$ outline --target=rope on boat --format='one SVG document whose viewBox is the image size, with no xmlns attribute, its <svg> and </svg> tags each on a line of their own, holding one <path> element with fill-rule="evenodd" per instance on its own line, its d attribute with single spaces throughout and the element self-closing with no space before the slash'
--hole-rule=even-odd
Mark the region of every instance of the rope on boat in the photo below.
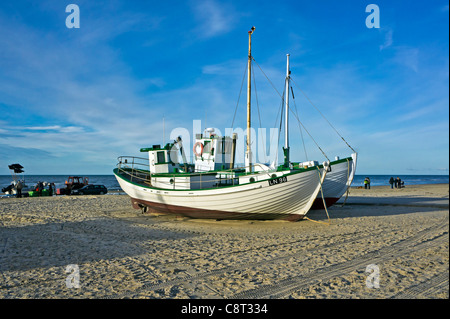
<svg viewBox="0 0 450 319">
<path fill-rule="evenodd" d="M 274 85 L 270 80 L 266 74 L 264 72 L 260 66 L 252 56 L 253 61 L 256 63 L 256 64 L 260 70 L 263 74 L 274 89 L 281 98 L 284 99 L 284 98 L 278 91 Z"/>
<path fill-rule="evenodd" d="M 328 226 L 330 225 L 330 223 L 319 221 L 314 220 L 309 218 L 306 216 L 303 218 L 309 221 L 317 223 L 324 224 Z"/>
<path fill-rule="evenodd" d="M 304 92 L 296 83 L 291 77 L 292 82 L 296 85 L 296 86 L 302 93 L 309 102 L 320 114 L 328 123 L 338 135 L 351 150 L 356 153 L 356 152 L 348 143 L 343 137 L 337 130 L 329 121 L 323 114 L 314 104 Z"/>
<path fill-rule="evenodd" d="M 330 225 L 330 219 L 327 208 L 326 203 L 324 197 L 322 186 L 322 179 L 319 168 L 317 166 L 317 169 L 319 176 L 320 187 L 321 195 L 323 202 L 323 203 L 328 220 L 328 222 L 325 222 L 313 220 L 309 218 L 306 215 L 304 218 L 310 221 L 327 225 Z"/>
<path fill-rule="evenodd" d="M 259 128 L 262 128 L 262 124 L 261 120 L 259 104 L 258 99 L 256 86 L 256 82 L 254 72 L 254 68 L 252 68 L 253 81 L 255 96 L 255 98 L 257 106 L 259 121 Z M 266 160 L 266 153 L 265 144 L 266 144 L 263 140 L 263 145 L 264 160 Z"/>
<path fill-rule="evenodd" d="M 308 161 L 308 157 L 305 144 L 303 135 L 302 130 L 300 125 L 299 128 L 301 137 L 306 160 Z M 296 114 L 298 118 L 298 112 L 296 103 L 292 87 L 291 85 L 291 91 L 294 104 Z"/>
<path fill-rule="evenodd" d="M 346 196 L 344 201 L 342 205 L 340 206 L 342 207 L 344 206 L 348 197 L 349 191 L 350 186 L 348 186 L 346 192 Z M 348 158 L 347 157 L 347 162 L 348 166 L 347 171 L 347 180 L 346 185 L 348 182 L 349 176 L 350 172 L 349 174 L 350 163 Z"/>
<path fill-rule="evenodd" d="M 326 154 L 325 153 L 314 139 L 309 132 L 301 122 L 298 117 L 293 111 L 291 107 L 290 110 L 300 124 L 305 130 L 316 145 L 322 153 L 327 160 L 330 161 Z M 284 101 L 285 98 L 284 95 L 285 94 L 281 95 L 265 73 L 264 72 L 260 66 L 252 56 L 252 58 L 253 60 L 266 78 L 271 85 L 277 93 L 282 99 Z"/>
<path fill-rule="evenodd" d="M 322 187 L 322 180 L 319 168 L 316 166 L 319 176 L 320 185 L 321 195 L 323 202 L 323 203 L 327 217 L 329 221 L 330 219 L 327 209 L 326 203 L 324 197 L 324 195 Z"/>
<path fill-rule="evenodd" d="M 236 105 L 234 114 L 233 119 L 231 126 L 232 129 L 234 124 L 236 113 L 237 113 L 237 109 L 239 104 L 240 98 L 242 91 L 242 89 L 246 74 L 247 74 L 247 67 L 246 65 L 244 72 L 243 78 L 241 83 L 241 87 L 239 93 L 238 99 Z"/>
<path fill-rule="evenodd" d="M 298 117 L 293 111 L 291 107 L 290 110 L 299 123 L 307 133 L 309 136 L 311 138 L 318 148 L 322 153 L 327 160 L 330 161 L 330 159 L 328 157 L 315 140 L 309 132 L 305 127 Z"/>
</svg>

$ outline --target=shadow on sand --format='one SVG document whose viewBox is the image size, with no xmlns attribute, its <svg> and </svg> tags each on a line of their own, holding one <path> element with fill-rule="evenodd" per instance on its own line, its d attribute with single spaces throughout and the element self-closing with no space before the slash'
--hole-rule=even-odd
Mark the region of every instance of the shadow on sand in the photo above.
<svg viewBox="0 0 450 319">
<path fill-rule="evenodd" d="M 137 225 L 121 219 L 99 219 L 74 222 L 55 222 L 17 227 L 5 227 L 0 230 L 0 272 L 7 271 L 19 271 L 41 267 L 56 267 L 117 258 L 129 257 L 151 252 L 153 250 L 152 241 L 171 241 L 195 236 L 194 234 L 157 229 L 150 227 L 136 227 Z"/>
<path fill-rule="evenodd" d="M 367 216 L 387 216 L 407 214 L 419 212 L 430 212 L 449 209 L 449 198 L 429 197 L 392 197 L 388 198 L 366 197 L 352 197 L 347 200 L 344 206 L 342 206 L 344 199 L 341 198 L 335 205 L 328 207 L 328 211 L 330 218 L 366 217 Z M 324 209 L 308 212 L 307 216 L 313 219 L 319 220 L 323 220 L 327 219 L 326 213 Z"/>
</svg>

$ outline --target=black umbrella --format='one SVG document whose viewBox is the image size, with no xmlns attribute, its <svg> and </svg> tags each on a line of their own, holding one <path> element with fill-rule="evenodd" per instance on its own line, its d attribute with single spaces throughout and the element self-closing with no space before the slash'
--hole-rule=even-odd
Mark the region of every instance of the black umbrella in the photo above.
<svg viewBox="0 0 450 319">
<path fill-rule="evenodd" d="M 23 166 L 17 163 L 15 164 L 8 165 L 9 169 L 14 170 L 14 173 L 22 173 L 24 172 L 23 167 Z"/>
</svg>

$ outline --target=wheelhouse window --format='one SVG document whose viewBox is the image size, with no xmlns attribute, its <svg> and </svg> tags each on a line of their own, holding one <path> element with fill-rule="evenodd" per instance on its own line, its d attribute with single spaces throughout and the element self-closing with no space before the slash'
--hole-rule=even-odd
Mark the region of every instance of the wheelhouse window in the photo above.
<svg viewBox="0 0 450 319">
<path fill-rule="evenodd" d="M 165 152 L 163 151 L 158 151 L 157 154 L 157 163 L 160 164 L 165 163 Z"/>
<path fill-rule="evenodd" d="M 211 141 L 206 141 L 205 139 L 204 144 L 203 153 L 210 153 L 211 151 Z"/>
</svg>

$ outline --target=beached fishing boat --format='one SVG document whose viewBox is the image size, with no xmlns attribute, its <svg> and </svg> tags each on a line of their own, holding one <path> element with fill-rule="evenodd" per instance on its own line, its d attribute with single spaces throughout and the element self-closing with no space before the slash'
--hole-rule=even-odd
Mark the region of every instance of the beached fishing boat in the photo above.
<svg viewBox="0 0 450 319">
<path fill-rule="evenodd" d="M 325 207 L 329 207 L 335 204 L 349 189 L 352 183 L 356 171 L 357 153 L 352 153 L 350 157 L 340 159 L 338 158 L 334 161 L 330 162 L 330 169 L 322 186 L 323 197 L 321 193 L 315 200 L 311 209 L 322 209 Z"/>
<path fill-rule="evenodd" d="M 329 168 L 329 162 L 304 166 L 289 161 L 289 142 L 286 137 L 284 149 L 284 164 L 274 167 L 259 163 L 253 163 L 250 141 L 251 123 L 251 68 L 252 64 L 251 39 L 254 30 L 254 26 L 249 33 L 249 41 L 247 71 L 247 126 L 245 160 L 244 167 L 235 167 L 236 143 L 236 134 L 230 137 L 216 135 L 213 129 L 206 129 L 204 134 L 197 134 L 194 146 L 194 163 L 187 163 L 181 138 L 162 147 L 158 145 L 140 149 L 149 157 L 119 157 L 119 161 L 114 173 L 121 187 L 131 198 L 133 207 L 144 211 L 180 215 L 195 218 L 234 219 L 275 219 L 298 220 L 305 216 L 313 204 L 321 189 Z M 289 75 L 289 59 L 286 73 Z M 286 105 L 286 115 L 290 111 Z M 288 130 L 288 120 L 284 129 Z"/>
<path fill-rule="evenodd" d="M 337 155 L 334 161 L 330 161 L 324 152 L 321 150 L 323 154 L 329 162 L 328 172 L 322 186 L 321 192 L 318 195 L 311 208 L 312 209 L 321 209 L 332 206 L 334 204 L 347 192 L 348 196 L 348 190 L 351 185 L 356 171 L 357 153 L 334 127 L 330 122 L 305 95 L 307 99 L 333 129 L 342 140 L 353 152 L 350 156 L 340 159 Z M 289 115 L 289 110 L 295 116 L 300 126 L 304 128 L 298 117 L 298 115 L 290 110 L 289 105 L 289 97 L 291 92 L 294 100 L 293 88 L 291 85 L 291 74 L 289 70 L 289 54 L 288 57 L 288 71 L 286 75 L 285 86 L 285 95 L 283 98 L 286 105 L 285 108 L 286 125 L 285 130 L 285 150 L 289 144 L 288 140 L 289 134 L 287 126 Z M 306 168 L 318 165 L 318 161 L 305 161 L 307 162 L 293 163 L 291 164 Z M 290 160 L 285 158 L 285 162 Z"/>
</svg>

